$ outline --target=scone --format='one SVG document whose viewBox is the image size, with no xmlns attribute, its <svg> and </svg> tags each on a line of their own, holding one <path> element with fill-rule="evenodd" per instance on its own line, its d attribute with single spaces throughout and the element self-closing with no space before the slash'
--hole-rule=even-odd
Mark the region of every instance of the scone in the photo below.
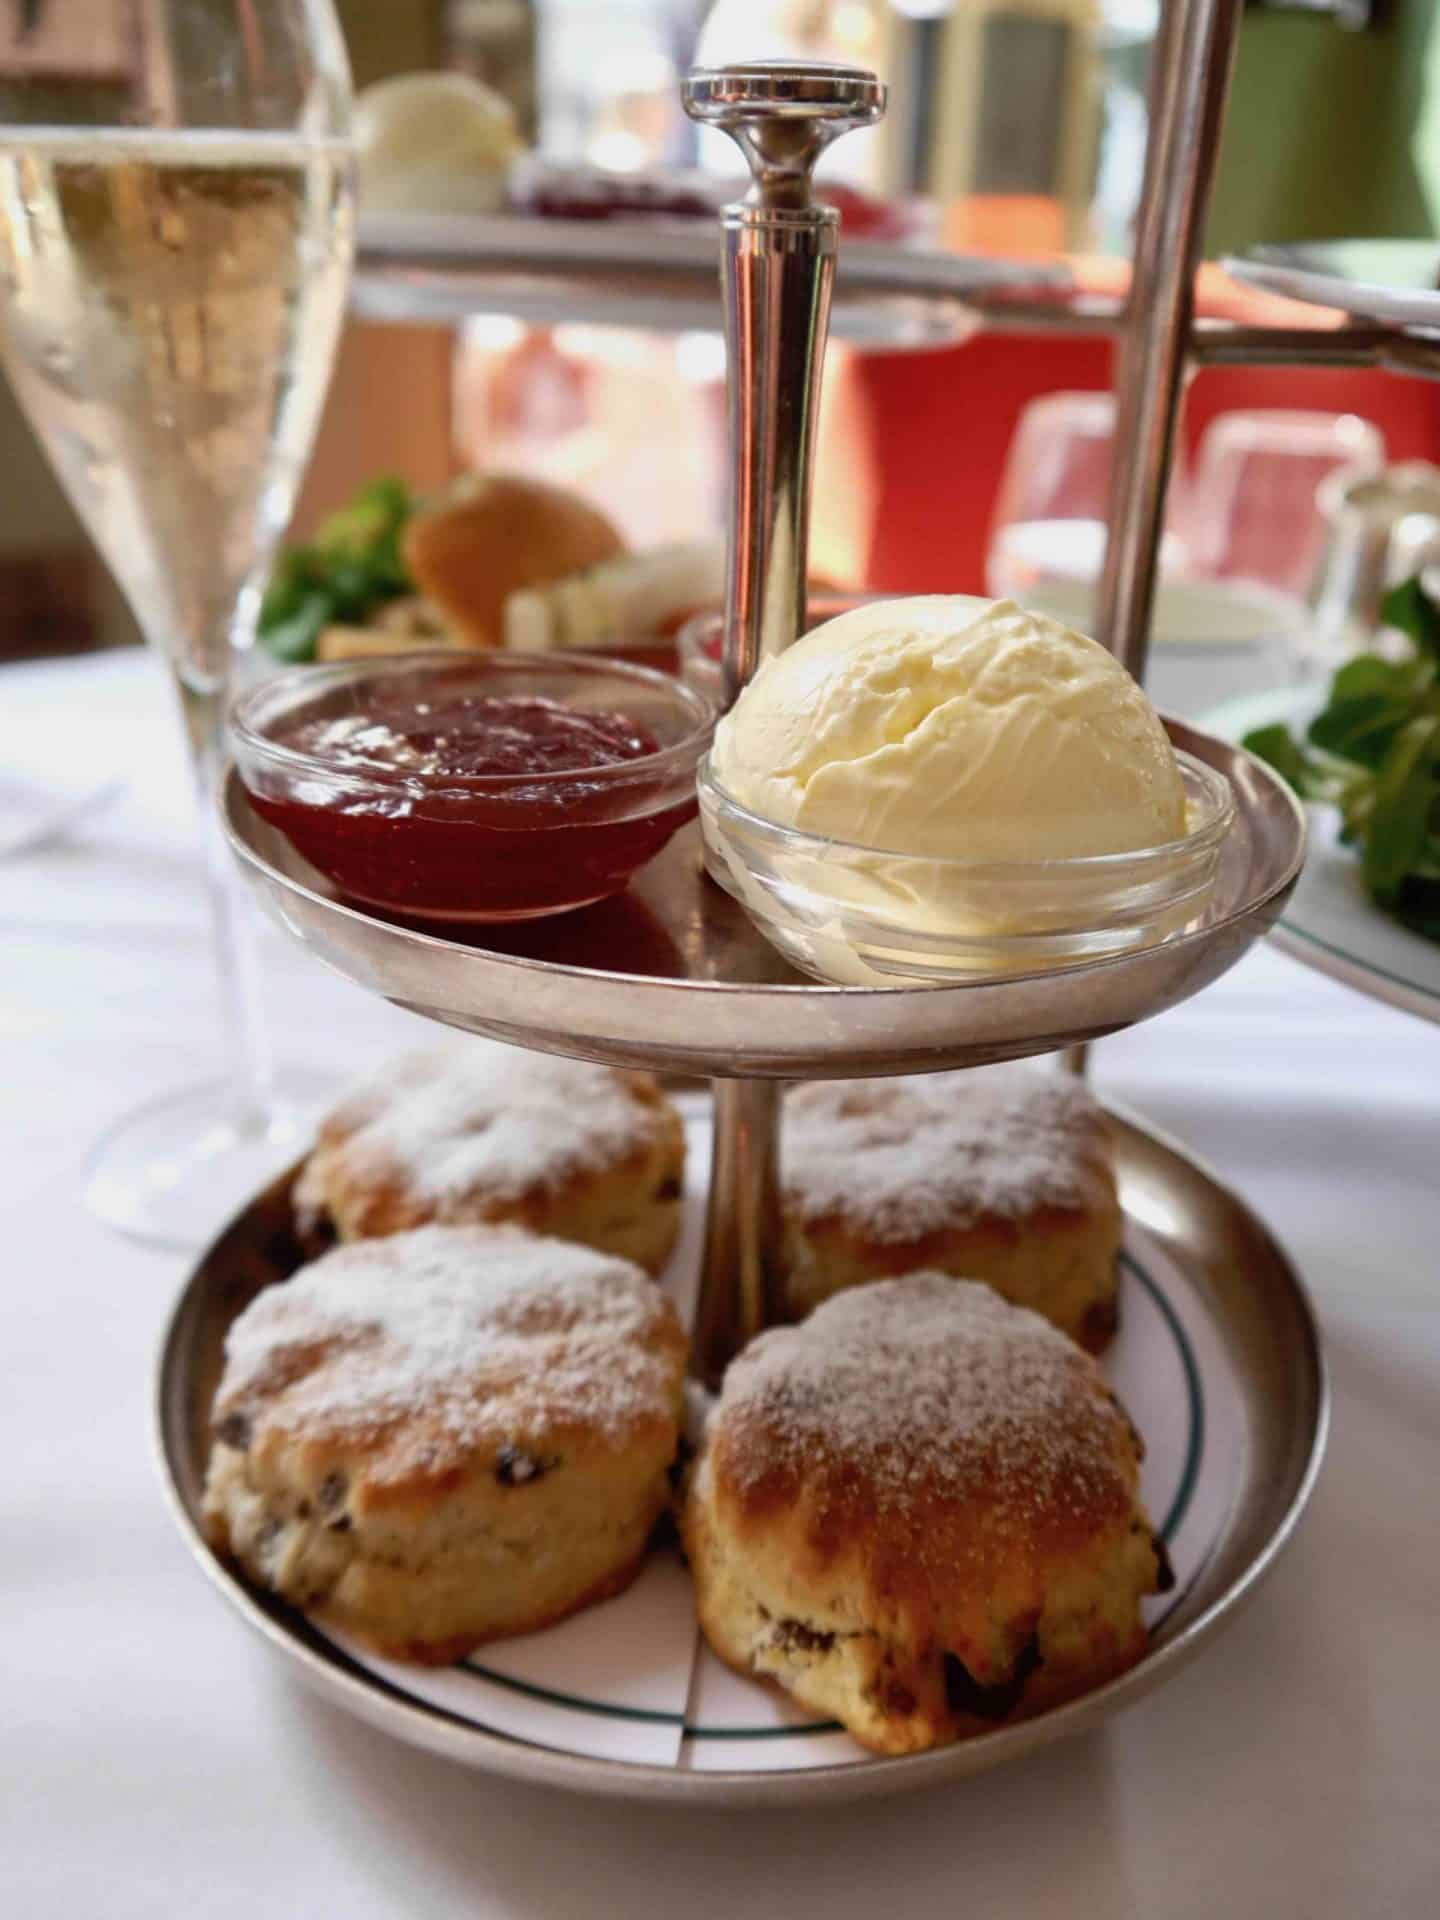
<svg viewBox="0 0 1440 1920">
<path fill-rule="evenodd" d="M 353 1089 L 326 1118 L 294 1193 L 302 1225 L 328 1218 L 343 1241 L 385 1235 L 429 1223 L 508 1222 L 614 1254 L 658 1273 L 673 1247 L 679 1224 L 685 1147 L 682 1119 L 650 1075 L 530 1053 L 465 1036 L 444 1050 L 408 1055 Z"/>
<path fill-rule="evenodd" d="M 1033 1313 L 1010 1306 L 988 1287 L 926 1272 L 848 1292 L 819 1307 L 802 1326 L 766 1331 L 731 1364 L 688 1483 L 681 1522 L 707 1641 L 735 1669 L 773 1679 L 811 1710 L 838 1718 L 865 1747 L 896 1755 L 952 1741 L 1070 1698 L 1132 1665 L 1146 1646 L 1139 1602 L 1171 1578 L 1138 1496 L 1139 1439 L 1089 1355 Z"/>
<path fill-rule="evenodd" d="M 848 1287 L 925 1268 L 985 1281 L 1007 1300 L 1034 1309 L 1094 1353 L 1106 1343 L 1118 1320 L 1118 1259 L 1122 1226 L 1105 1112 L 1074 1078 L 1023 1066 L 1006 1066 L 899 1079 L 810 1083 L 789 1093 L 783 1111 L 782 1157 L 787 1309 L 798 1320 L 820 1301 Z"/>
<path fill-rule="evenodd" d="M 285 1283 L 264 1290 L 231 1327 L 215 1409 L 204 1513 L 210 1538 L 260 1584 L 396 1658 L 447 1664 L 485 1640 L 535 1630 L 625 1588 L 638 1570 L 653 1526 L 670 1500 L 669 1470 L 677 1450 L 687 1340 L 669 1301 L 634 1265 L 512 1228 L 435 1227 L 336 1249 Z"/>
</svg>

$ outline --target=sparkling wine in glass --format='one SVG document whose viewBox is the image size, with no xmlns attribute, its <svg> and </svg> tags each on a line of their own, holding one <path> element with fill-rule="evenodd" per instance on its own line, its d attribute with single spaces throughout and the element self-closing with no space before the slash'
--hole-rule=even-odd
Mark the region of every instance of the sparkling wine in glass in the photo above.
<svg viewBox="0 0 1440 1920">
<path fill-rule="evenodd" d="M 225 698 L 236 653 L 251 644 L 261 588 L 311 447 L 341 322 L 351 257 L 353 203 L 347 60 L 329 0 L 93 0 L 54 12 L 55 57 L 70 63 L 63 88 L 46 63 L 0 47 L 0 358 L 31 425 L 176 687 L 197 777 L 231 1077 L 154 1103 L 118 1126 L 93 1155 L 86 1197 L 114 1225 L 164 1244 L 193 1245 L 298 1146 L 302 1118 L 274 1076 L 256 1019 L 247 927 L 213 807 Z"/>
</svg>

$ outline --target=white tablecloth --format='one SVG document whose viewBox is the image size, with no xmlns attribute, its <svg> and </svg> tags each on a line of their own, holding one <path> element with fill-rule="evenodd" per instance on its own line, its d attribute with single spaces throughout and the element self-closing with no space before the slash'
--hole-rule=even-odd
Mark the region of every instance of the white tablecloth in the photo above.
<svg viewBox="0 0 1440 1920">
<path fill-rule="evenodd" d="M 125 798 L 67 843 L 0 863 L 1 1225 L 6 1312 L 0 1363 L 0 1913 L 19 1919 L 371 1920 L 371 1916 L 778 1916 L 1016 1916 L 1417 1920 L 1440 1904 L 1440 1031 L 1360 999 L 1264 950 L 1195 1002 L 1099 1048 L 1097 1080 L 1205 1156 L 1266 1215 L 1323 1308 L 1337 1404 L 1329 1462 L 1300 1537 L 1250 1608 L 1185 1674 L 1108 1727 L 993 1775 L 904 1801 L 802 1816 L 664 1814 L 505 1785 L 396 1745 L 305 1696 L 219 1604 L 171 1530 L 146 1442 L 153 1347 L 184 1262 L 121 1243 L 76 1204 L 80 1162 L 99 1129 L 147 1095 L 218 1070 L 207 950 L 172 716 L 151 662 L 120 657 L 0 672 L 0 766 L 65 753 L 128 776 Z M 374 1003 L 271 935 L 266 944 L 269 1013 L 288 1060 L 342 1073 L 417 1037 L 417 1021 Z"/>
</svg>

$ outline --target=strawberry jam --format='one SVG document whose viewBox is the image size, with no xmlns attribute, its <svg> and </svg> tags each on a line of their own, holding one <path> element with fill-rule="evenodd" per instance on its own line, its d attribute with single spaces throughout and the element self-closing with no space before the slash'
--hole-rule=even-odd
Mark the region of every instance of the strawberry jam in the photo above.
<svg viewBox="0 0 1440 1920">
<path fill-rule="evenodd" d="M 652 728 L 622 711 L 564 702 L 536 692 L 485 692 L 440 678 L 429 691 L 422 679 L 380 676 L 341 709 L 303 711 L 266 729 L 274 757 L 263 779 L 246 778 L 254 806 L 313 865 L 354 901 L 410 916 L 450 920 L 506 920 L 564 911 L 615 894 L 696 810 L 690 767 L 675 768 Z"/>
</svg>

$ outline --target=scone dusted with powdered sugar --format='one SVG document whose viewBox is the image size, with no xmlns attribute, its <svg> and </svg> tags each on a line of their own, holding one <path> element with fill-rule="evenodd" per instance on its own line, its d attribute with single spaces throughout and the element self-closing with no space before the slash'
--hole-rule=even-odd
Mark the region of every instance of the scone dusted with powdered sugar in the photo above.
<svg viewBox="0 0 1440 1920">
<path fill-rule="evenodd" d="M 649 1074 L 529 1053 L 483 1040 L 457 1036 L 446 1049 L 412 1053 L 354 1087 L 327 1117 L 295 1191 L 296 1208 L 303 1225 L 327 1219 L 343 1241 L 384 1235 L 431 1223 L 512 1223 L 636 1261 L 654 1275 L 665 1265 L 679 1227 L 685 1148 L 681 1117 Z"/>
<path fill-rule="evenodd" d="M 784 1104 L 782 1144 L 787 1308 L 797 1320 L 822 1300 L 855 1285 L 928 1268 L 986 1282 L 1007 1300 L 1033 1309 L 1094 1353 L 1106 1343 L 1118 1320 L 1118 1261 L 1122 1224 L 1107 1116 L 1076 1079 L 1031 1067 L 1005 1066 L 900 1079 L 812 1083 L 791 1090 Z"/>
<path fill-rule="evenodd" d="M 394 1657 L 442 1664 L 497 1636 L 533 1631 L 624 1588 L 639 1569 L 652 1529 L 671 1499 L 669 1472 L 677 1454 L 687 1342 L 671 1303 L 636 1265 L 512 1227 L 430 1227 L 338 1248 L 256 1299 L 231 1326 L 215 1409 L 204 1513 L 210 1538 L 260 1584 Z"/>
<path fill-rule="evenodd" d="M 1010 1306 L 988 1287 L 929 1272 L 849 1291 L 819 1307 L 803 1325 L 764 1332 L 730 1366 L 686 1487 L 681 1530 L 694 1575 L 700 1623 L 712 1648 L 736 1670 L 774 1680 L 812 1711 L 838 1718 L 859 1741 L 879 1753 L 908 1753 L 974 1734 L 1073 1697 L 1130 1666 L 1146 1646 L 1140 1600 L 1169 1582 L 1168 1569 L 1138 1496 L 1141 1443 L 1090 1356 L 1032 1312 Z"/>
</svg>

